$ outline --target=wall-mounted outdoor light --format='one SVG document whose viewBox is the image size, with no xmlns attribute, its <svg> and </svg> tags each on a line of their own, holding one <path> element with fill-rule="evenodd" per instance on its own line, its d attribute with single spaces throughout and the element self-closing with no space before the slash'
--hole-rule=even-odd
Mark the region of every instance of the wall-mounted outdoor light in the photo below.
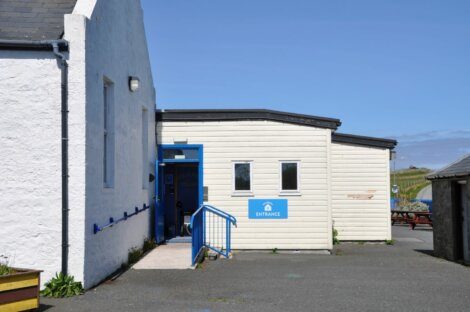
<svg viewBox="0 0 470 312">
<path fill-rule="evenodd" d="M 131 92 L 133 92 L 137 91 L 140 85 L 140 81 L 137 77 L 129 76 L 129 88 Z"/>
</svg>

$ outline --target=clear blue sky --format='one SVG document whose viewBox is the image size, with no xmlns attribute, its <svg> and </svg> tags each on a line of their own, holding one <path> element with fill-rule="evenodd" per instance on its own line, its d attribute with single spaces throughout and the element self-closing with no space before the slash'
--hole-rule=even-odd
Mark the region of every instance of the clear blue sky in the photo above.
<svg viewBox="0 0 470 312">
<path fill-rule="evenodd" d="M 319 1 L 305 0 L 239 0 L 235 1 L 207 0 L 142 0 L 147 36 L 157 97 L 157 108 L 265 108 L 339 118 L 344 122 L 341 131 L 376 136 L 399 136 L 441 131 L 470 130 L 470 1 L 390 0 Z"/>
</svg>

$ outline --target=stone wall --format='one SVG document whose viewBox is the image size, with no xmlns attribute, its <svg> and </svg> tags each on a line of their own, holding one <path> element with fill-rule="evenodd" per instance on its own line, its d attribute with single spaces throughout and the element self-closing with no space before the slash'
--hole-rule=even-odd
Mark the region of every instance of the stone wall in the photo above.
<svg viewBox="0 0 470 312">
<path fill-rule="evenodd" d="M 43 51 L 14 51 L 0 50 L 0 96 L 2 111 L 0 115 L 0 207 L 1 214 L 0 239 L 0 253 L 9 257 L 9 264 L 13 266 L 44 270 L 41 279 L 45 282 L 61 269 L 61 72 L 53 52 Z"/>
<path fill-rule="evenodd" d="M 458 209 L 454 206 L 456 192 L 451 180 L 435 180 L 432 182 L 433 202 L 433 224 L 434 256 L 441 257 L 453 261 L 457 260 L 458 255 L 457 252 L 458 249 L 457 232 Z"/>
</svg>

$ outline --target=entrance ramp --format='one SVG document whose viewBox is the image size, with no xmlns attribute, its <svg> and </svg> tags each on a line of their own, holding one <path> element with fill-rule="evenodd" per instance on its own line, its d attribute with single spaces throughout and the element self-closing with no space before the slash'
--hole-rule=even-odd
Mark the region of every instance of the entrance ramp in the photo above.
<svg viewBox="0 0 470 312">
<path fill-rule="evenodd" d="M 133 268 L 138 270 L 145 269 L 169 270 L 188 269 L 192 269 L 190 258 L 191 259 L 192 248 L 191 243 L 180 242 L 182 243 L 176 243 L 161 245 L 154 249 L 143 258 L 134 265 Z"/>
</svg>

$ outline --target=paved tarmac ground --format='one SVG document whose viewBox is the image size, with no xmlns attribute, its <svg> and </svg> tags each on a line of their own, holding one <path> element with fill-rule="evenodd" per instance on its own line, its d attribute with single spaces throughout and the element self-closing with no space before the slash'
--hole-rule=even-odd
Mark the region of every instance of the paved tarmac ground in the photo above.
<svg viewBox="0 0 470 312">
<path fill-rule="evenodd" d="M 341 243 L 336 249 L 336 255 L 251 253 L 246 252 L 236 253 L 232 260 L 205 261 L 202 268 L 194 270 L 130 270 L 113 282 L 103 284 L 81 296 L 69 299 L 52 300 L 42 298 L 43 310 L 50 311 L 447 311 L 470 311 L 470 268 L 430 256 L 432 249 L 432 232 L 425 227 L 419 227 L 413 232 L 405 226 L 393 226 L 394 246 L 375 244 Z"/>
</svg>

